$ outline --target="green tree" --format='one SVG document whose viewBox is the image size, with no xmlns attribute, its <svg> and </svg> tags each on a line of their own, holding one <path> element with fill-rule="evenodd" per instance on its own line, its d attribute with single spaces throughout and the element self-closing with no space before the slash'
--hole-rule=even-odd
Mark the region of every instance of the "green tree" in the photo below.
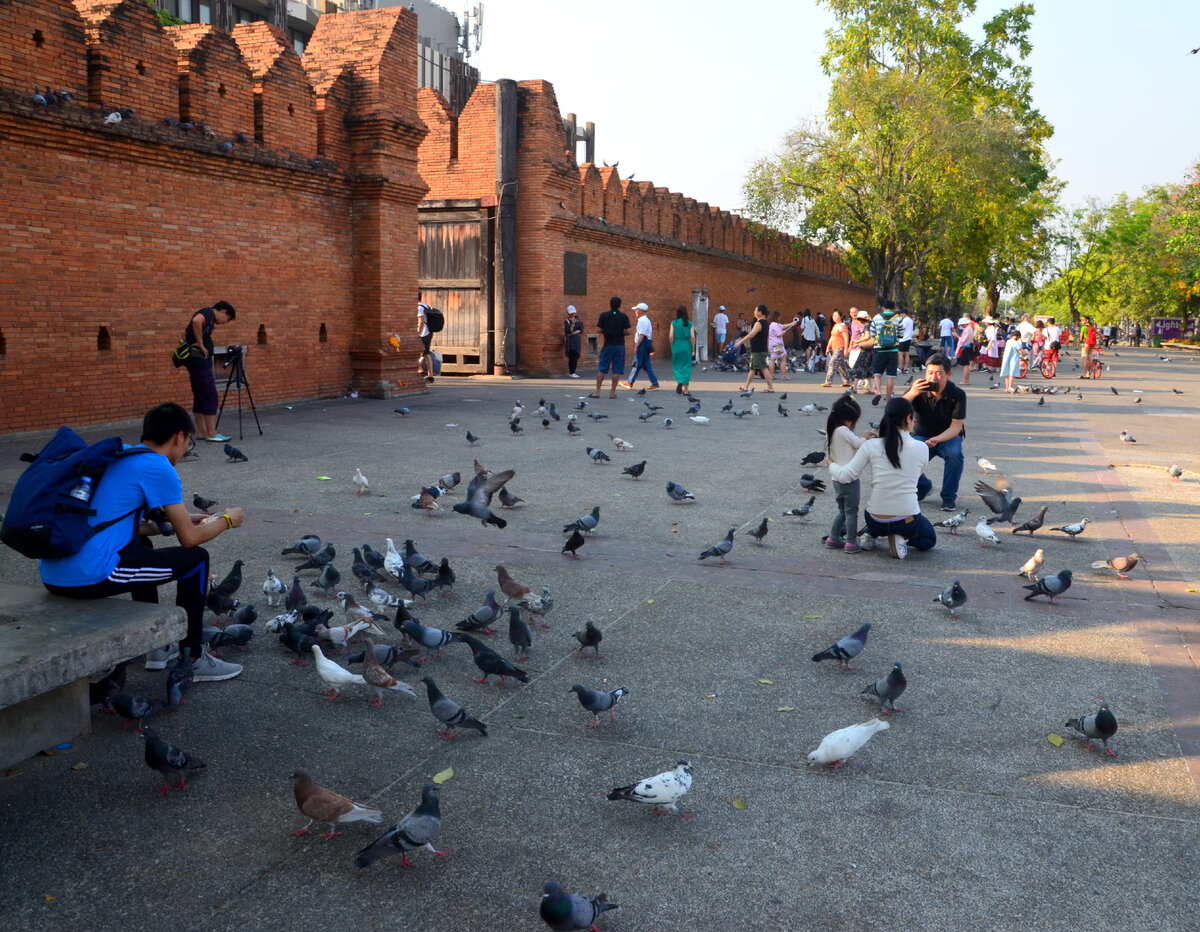
<svg viewBox="0 0 1200 932">
<path fill-rule="evenodd" d="M 1105 235 L 1108 225 L 1108 208 L 1092 199 L 1085 206 L 1072 209 L 1060 208 L 1049 225 L 1049 241 L 1053 265 L 1053 277 L 1042 289 L 1045 299 L 1068 312 L 1074 325 L 1078 325 L 1082 307 L 1086 306 L 1090 312 L 1106 297 L 1105 283 L 1115 266 L 1107 252 Z"/>
</svg>

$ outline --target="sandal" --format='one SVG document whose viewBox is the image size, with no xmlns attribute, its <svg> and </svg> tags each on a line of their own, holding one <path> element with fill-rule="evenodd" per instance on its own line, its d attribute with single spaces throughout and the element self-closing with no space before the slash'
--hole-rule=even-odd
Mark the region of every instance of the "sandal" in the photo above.
<svg viewBox="0 0 1200 932">
<path fill-rule="evenodd" d="M 613 399 L 617 398 L 617 394 L 613 391 L 608 397 L 611 399 Z"/>
<path fill-rule="evenodd" d="M 589 393 L 587 397 L 590 398 L 596 399 L 600 398 L 600 395 L 595 393 Z M 610 395 L 610 397 L 614 397 L 612 396 Z"/>
</svg>

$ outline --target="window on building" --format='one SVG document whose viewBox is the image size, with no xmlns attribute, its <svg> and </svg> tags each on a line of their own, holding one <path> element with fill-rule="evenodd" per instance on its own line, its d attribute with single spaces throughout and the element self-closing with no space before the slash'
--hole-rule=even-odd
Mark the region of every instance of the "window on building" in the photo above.
<svg viewBox="0 0 1200 932">
<path fill-rule="evenodd" d="M 198 22 L 202 24 L 212 24 L 212 7 L 211 3 L 204 0 L 199 0 L 198 9 Z"/>
</svg>

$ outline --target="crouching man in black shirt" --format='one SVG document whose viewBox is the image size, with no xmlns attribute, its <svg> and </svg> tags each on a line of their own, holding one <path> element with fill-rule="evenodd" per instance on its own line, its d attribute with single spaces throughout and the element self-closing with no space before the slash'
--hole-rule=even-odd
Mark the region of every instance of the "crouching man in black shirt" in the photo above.
<svg viewBox="0 0 1200 932">
<path fill-rule="evenodd" d="M 957 510 L 957 496 L 964 465 L 962 443 L 965 436 L 966 396 L 962 389 L 949 380 L 950 361 L 944 354 L 935 353 L 926 361 L 924 378 L 917 379 L 904 396 L 913 406 L 915 414 L 913 438 L 924 442 L 930 447 L 930 457 L 939 456 L 944 462 L 941 492 L 942 510 L 949 512 Z M 932 482 L 924 474 L 919 477 L 917 488 L 918 500 L 923 500 L 932 488 Z"/>
</svg>

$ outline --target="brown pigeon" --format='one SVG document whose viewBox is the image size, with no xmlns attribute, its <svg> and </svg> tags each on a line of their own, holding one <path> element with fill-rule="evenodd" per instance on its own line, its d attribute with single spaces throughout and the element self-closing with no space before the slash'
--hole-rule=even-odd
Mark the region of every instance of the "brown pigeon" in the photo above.
<svg viewBox="0 0 1200 932">
<path fill-rule="evenodd" d="M 314 783 L 310 775 L 304 769 L 293 772 L 295 800 L 300 811 L 309 818 L 308 824 L 292 833 L 297 836 L 310 834 L 309 830 L 314 822 L 326 823 L 331 831 L 322 836 L 327 840 L 336 836 L 336 825 L 357 821 L 364 821 L 379 825 L 382 821 L 381 811 L 366 808 L 333 791 Z"/>
</svg>

